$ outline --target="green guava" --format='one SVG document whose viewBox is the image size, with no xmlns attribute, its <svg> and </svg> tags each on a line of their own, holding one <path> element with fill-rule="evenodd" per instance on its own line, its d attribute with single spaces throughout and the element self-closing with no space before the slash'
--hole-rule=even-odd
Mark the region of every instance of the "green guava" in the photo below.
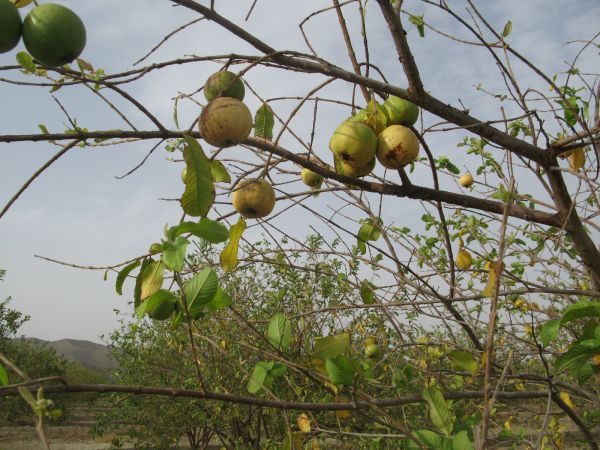
<svg viewBox="0 0 600 450">
<path fill-rule="evenodd" d="M 415 105 L 408 101 L 392 95 L 391 94 L 382 106 L 386 110 L 388 118 L 388 125 L 398 125 L 411 126 L 415 124 L 418 118 L 419 112 L 419 108 Z"/>
<path fill-rule="evenodd" d="M 0 53 L 4 53 L 13 49 L 18 43 L 21 37 L 22 29 L 22 24 L 20 15 L 14 4 L 9 0 L 0 0 Z"/>
<path fill-rule="evenodd" d="M 301 172 L 301 178 L 304 184 L 314 189 L 319 189 L 324 181 L 324 177 L 321 175 L 307 168 L 303 168 Z"/>
<path fill-rule="evenodd" d="M 388 168 L 397 169 L 403 167 L 416 160 L 419 152 L 420 143 L 418 139 L 410 129 L 401 125 L 393 125 L 386 128 L 378 137 L 377 158 L 382 165 Z"/>
<path fill-rule="evenodd" d="M 348 165 L 358 168 L 368 163 L 375 155 L 377 147 L 377 137 L 370 127 L 360 122 L 350 121 L 346 121 L 339 126 L 334 132 L 329 143 L 329 147 L 335 156 Z"/>
<path fill-rule="evenodd" d="M 23 39 L 26 49 L 37 61 L 48 66 L 61 66 L 71 62 L 81 54 L 86 44 L 86 31 L 83 22 L 73 11 L 61 5 L 50 3 L 45 3 L 36 7 L 28 14 L 23 23 Z"/>
<path fill-rule="evenodd" d="M 270 214 L 274 207 L 276 199 L 274 191 L 270 183 L 263 179 L 249 179 L 241 182 L 232 195 L 232 202 L 234 209 L 244 217 L 249 218 L 261 218 Z"/>
<path fill-rule="evenodd" d="M 365 176 L 372 172 L 375 166 L 376 162 L 376 158 L 374 157 L 367 163 L 365 165 L 358 167 L 354 167 L 345 163 L 338 158 L 334 156 L 334 164 L 336 172 L 340 174 L 356 178 Z"/>
<path fill-rule="evenodd" d="M 252 114 L 245 104 L 239 100 L 228 97 L 218 97 L 203 108 L 199 121 L 199 128 L 202 138 L 211 145 L 218 147 L 226 147 L 238 144 L 240 142 L 245 140 L 250 134 L 253 124 Z"/>
<path fill-rule="evenodd" d="M 354 115 L 349 118 L 348 121 L 359 122 L 369 126 L 374 132 L 377 135 L 387 127 L 389 119 L 388 120 L 387 112 L 383 106 L 371 100 L 366 108 L 362 109 Z"/>
<path fill-rule="evenodd" d="M 227 71 L 219 71 L 210 76 L 206 82 L 204 88 L 204 95 L 208 102 L 212 101 L 218 97 L 230 97 L 242 101 L 245 95 L 245 88 L 241 79 L 234 73 Z"/>
</svg>

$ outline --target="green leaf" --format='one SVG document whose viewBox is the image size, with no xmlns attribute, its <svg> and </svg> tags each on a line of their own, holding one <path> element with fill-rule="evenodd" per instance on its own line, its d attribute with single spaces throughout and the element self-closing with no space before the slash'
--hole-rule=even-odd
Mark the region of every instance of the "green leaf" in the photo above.
<svg viewBox="0 0 600 450">
<path fill-rule="evenodd" d="M 469 438 L 467 431 L 463 430 L 457 433 L 452 440 L 452 450 L 474 450 L 474 447 L 472 443 Z"/>
<path fill-rule="evenodd" d="M 36 73 L 36 66 L 33 61 L 33 58 L 28 53 L 21 51 L 16 54 L 16 60 L 19 65 L 28 73 Z"/>
<path fill-rule="evenodd" d="M 511 33 L 512 29 L 512 22 L 509 20 L 508 20 L 504 27 L 502 34 L 503 38 L 505 38 Z"/>
<path fill-rule="evenodd" d="M 212 178 L 211 168 L 210 162 L 205 155 L 199 143 L 193 138 L 184 134 L 184 139 L 187 145 L 184 147 L 183 154 L 187 169 L 186 182 L 186 187 L 180 201 L 182 207 L 186 214 L 194 217 L 207 215 L 215 199 L 215 190 Z"/>
<path fill-rule="evenodd" d="M 142 282 L 142 275 L 147 267 L 153 260 L 148 258 L 143 260 L 138 275 L 137 274 L 134 290 L 134 307 L 137 308 L 141 302 Z"/>
<path fill-rule="evenodd" d="M 231 272 L 237 267 L 238 261 L 237 254 L 238 252 L 239 242 L 246 227 L 246 223 L 243 217 L 241 215 L 237 223 L 230 228 L 229 233 L 229 243 L 223 250 L 220 255 L 220 262 L 221 266 L 225 272 Z"/>
<path fill-rule="evenodd" d="M 560 320 L 558 319 L 548 321 L 541 326 L 539 333 L 540 340 L 543 346 L 548 346 L 550 342 L 558 338 L 559 333 L 560 329 Z"/>
<path fill-rule="evenodd" d="M 177 272 L 181 272 L 185 262 L 185 257 L 189 241 L 181 236 L 178 236 L 173 243 L 167 242 L 164 245 L 164 250 L 162 254 L 162 260 L 168 270 Z"/>
<path fill-rule="evenodd" d="M 420 37 L 424 37 L 425 36 L 424 27 L 424 16 L 422 15 L 410 15 L 409 18 L 409 22 L 416 26 Z"/>
<path fill-rule="evenodd" d="M 140 300 L 144 300 L 159 290 L 163 286 L 165 266 L 161 261 L 151 261 L 145 268 L 141 274 L 141 285 Z"/>
<path fill-rule="evenodd" d="M 580 318 L 587 317 L 600 317 L 600 302 L 588 301 L 581 301 L 576 304 L 569 306 L 565 311 L 560 321 L 561 326 L 567 323 Z"/>
<path fill-rule="evenodd" d="M 478 369 L 478 365 L 472 354 L 466 351 L 453 350 L 446 355 L 449 358 L 453 368 L 455 370 L 468 372 L 472 374 L 476 373 Z"/>
<path fill-rule="evenodd" d="M 354 381 L 355 369 L 354 364 L 347 357 L 340 355 L 333 358 L 328 358 L 325 362 L 326 370 L 331 382 L 336 385 L 352 386 Z"/>
<path fill-rule="evenodd" d="M 199 273 L 195 275 L 192 279 L 185 283 L 184 288 L 190 315 L 193 319 L 197 318 L 199 313 L 202 313 L 204 306 L 214 298 L 218 289 L 218 278 L 215 272 L 210 268 L 205 268 Z"/>
<path fill-rule="evenodd" d="M 370 305 L 375 303 L 374 295 L 373 291 L 374 285 L 365 279 L 361 282 L 360 293 L 361 298 L 366 305 Z"/>
<path fill-rule="evenodd" d="M 247 384 L 247 388 L 248 392 L 252 394 L 256 394 L 260 392 L 265 388 L 269 388 L 272 382 L 272 377 L 268 376 L 270 371 L 273 367 L 274 363 L 270 362 L 261 361 L 256 364 Z"/>
<path fill-rule="evenodd" d="M 216 244 L 226 241 L 229 237 L 229 231 L 225 225 L 220 222 L 203 217 L 198 223 L 190 222 L 182 222 L 178 225 L 171 228 L 168 233 L 169 237 L 173 238 L 184 233 L 190 233 L 211 243 Z"/>
<path fill-rule="evenodd" d="M 119 295 L 122 295 L 122 289 L 124 282 L 128 276 L 130 272 L 141 264 L 140 260 L 137 260 L 129 264 L 119 271 L 118 275 L 117 275 L 115 287 L 116 291 Z"/>
<path fill-rule="evenodd" d="M 221 162 L 217 160 L 212 160 L 210 165 L 212 175 L 214 182 L 218 182 L 231 183 L 231 177 L 225 166 Z"/>
<path fill-rule="evenodd" d="M 179 298 L 176 295 L 170 291 L 162 289 L 160 289 L 150 296 L 139 305 L 136 310 L 136 316 L 140 318 L 147 314 L 152 316 L 155 311 L 162 306 L 163 307 L 167 304 L 173 307 Z"/>
<path fill-rule="evenodd" d="M 254 121 L 254 125 L 255 131 L 254 133 L 255 137 L 262 137 L 268 139 L 272 139 L 273 135 L 274 118 L 273 113 L 270 107 L 265 103 L 263 103 L 256 112 Z"/>
<path fill-rule="evenodd" d="M 1 363 L 0 366 L 0 386 L 4 386 L 8 385 L 8 375 L 5 369 Z"/>
<path fill-rule="evenodd" d="M 342 333 L 340 334 L 316 338 L 314 349 L 311 355 L 311 358 L 317 358 L 324 361 L 330 358 L 333 358 L 345 352 L 350 345 L 350 333 Z"/>
<path fill-rule="evenodd" d="M 287 367 L 284 363 L 274 362 L 271 370 L 269 370 L 269 375 L 273 377 L 274 378 L 282 376 L 287 372 Z"/>
<path fill-rule="evenodd" d="M 413 436 L 414 436 L 424 445 L 426 449 L 430 449 L 441 450 L 443 443 L 443 437 L 439 435 L 432 431 L 424 429 L 425 430 L 418 430 L 412 431 Z M 408 450 L 419 450 L 421 447 L 416 443 L 412 440 L 406 439 L 402 448 Z"/>
<path fill-rule="evenodd" d="M 290 321 L 281 313 L 275 313 L 272 317 L 269 323 L 267 333 L 267 337 L 270 343 L 276 348 L 281 351 L 288 350 L 292 342 L 292 330 Z"/>
<path fill-rule="evenodd" d="M 436 387 L 429 387 L 422 390 L 422 395 L 428 404 L 429 408 L 429 415 L 434 426 L 447 437 L 450 437 L 453 427 L 453 419 L 451 415 L 446 401 L 440 389 Z"/>
<path fill-rule="evenodd" d="M 230 305 L 232 302 L 231 296 L 219 286 L 215 295 L 205 306 L 205 309 L 209 312 L 214 312 L 218 310 L 222 309 Z"/>
<path fill-rule="evenodd" d="M 93 66 L 89 63 L 81 58 L 77 58 L 76 61 L 80 71 L 83 72 L 87 71 L 90 72 L 94 72 Z"/>
<path fill-rule="evenodd" d="M 587 361 L 588 359 L 597 354 L 600 353 L 600 339 L 589 339 L 581 342 L 570 347 L 567 352 L 557 357 L 555 361 L 555 370 L 559 372 L 567 368 L 572 374 L 577 375 L 581 368 Z"/>
</svg>

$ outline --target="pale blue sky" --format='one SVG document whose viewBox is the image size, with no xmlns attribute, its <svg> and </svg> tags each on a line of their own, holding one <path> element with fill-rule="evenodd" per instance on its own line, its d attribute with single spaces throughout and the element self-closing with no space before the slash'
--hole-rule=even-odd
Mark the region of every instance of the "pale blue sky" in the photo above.
<svg viewBox="0 0 600 450">
<path fill-rule="evenodd" d="M 32 256 L 38 254 L 82 265 L 110 265 L 141 254 L 160 237 L 164 223 L 176 223 L 181 213 L 177 203 L 157 201 L 160 197 L 173 198 L 181 195 L 180 166 L 164 160 L 168 155 L 160 148 L 141 170 L 121 181 L 114 178 L 135 166 L 152 145 L 148 142 L 74 151 L 43 173 L 0 221 L 0 267 L 8 270 L 5 281 L 0 284 L 0 297 L 13 296 L 12 307 L 31 315 L 31 321 L 21 329 L 25 334 L 46 339 L 74 338 L 96 340 L 116 327 L 114 308 L 129 316 L 127 302 L 131 297 L 131 283 L 120 298 L 114 291 L 114 274 L 104 283 L 101 272 L 77 270 L 43 261 Z M 126 70 L 166 34 L 196 16 L 192 13 L 165 0 L 114 0 L 84 1 L 66 0 L 60 2 L 76 11 L 87 25 L 88 41 L 82 57 L 108 73 Z M 581 45 L 565 42 L 593 37 L 599 30 L 600 4 L 594 0 L 555 1 L 533 0 L 525 1 L 507 0 L 499 2 L 476 1 L 493 25 L 501 29 L 509 18 L 514 26 L 508 41 L 549 75 L 563 71 Z M 459 99 L 477 116 L 485 119 L 498 118 L 498 105 L 473 88 L 477 82 L 493 92 L 506 91 L 485 49 L 464 48 L 428 30 L 424 39 L 419 38 L 414 27 L 407 24 L 409 38 L 427 90 L 456 107 Z M 296 25 L 310 12 L 331 5 L 326 1 L 303 1 L 259 0 L 249 23 L 243 20 L 251 1 L 216 1 L 217 10 L 276 48 L 308 51 Z M 0 134 L 36 133 L 41 122 L 52 132 L 62 131 L 67 120 L 45 88 L 15 86 L 0 82 Z M 172 129 L 173 97 L 179 93 L 197 89 L 218 66 L 210 62 L 177 67 L 154 73 L 125 88 Z M 173 59 L 191 54 L 205 55 L 235 52 L 258 54 L 254 49 L 215 25 L 202 21 L 169 40 L 149 61 Z M 0 144 L 0 201 L 2 207 L 34 170 L 44 163 L 57 149 L 48 143 Z M 121 120 L 87 90 L 78 87 L 57 91 L 56 96 L 81 125 L 90 129 L 128 128 Z M 372 58 L 398 86 L 406 85 L 394 49 L 375 1 L 368 2 L 367 21 Z M 260 69 L 251 71 L 246 78 L 263 98 L 285 95 L 303 95 L 323 78 Z M 309 20 L 306 29 L 318 53 L 344 68 L 350 68 L 333 12 Z M 315 145 L 321 158 L 328 160 L 327 144 L 330 133 L 349 113 L 336 106 L 322 106 Z M 454 21 L 417 1 L 405 1 L 404 7 L 415 13 L 425 13 L 425 20 L 448 33 L 472 40 Z M 460 168 L 467 162 L 455 145 L 465 135 L 463 131 L 432 135 L 429 141 L 435 153 L 450 155 Z M 293 229 L 298 238 L 307 235 L 310 221 L 302 213 L 279 216 L 276 223 Z M 404 199 L 389 215 L 386 223 L 420 215 L 420 203 Z M 313 106 L 304 109 L 292 123 L 294 130 L 308 140 Z M 141 129 L 153 129 L 141 114 L 112 93 L 107 93 Z M 579 66 L 582 71 L 600 73 L 598 48 L 586 51 Z M 524 85 L 547 91 L 548 87 L 520 64 L 513 66 Z M 351 89 L 345 82 L 335 82 L 318 95 L 350 99 Z M 180 123 L 186 127 L 200 111 L 189 102 L 180 109 Z M 0 66 L 14 65 L 14 54 L 23 48 L 21 43 L 17 49 L 0 56 Z M 346 14 L 353 36 L 360 36 L 355 15 Z M 253 112 L 261 103 L 249 93 L 246 102 Z M 272 104 L 284 116 L 294 105 Z M 21 79 L 15 72 L 2 72 L 0 78 Z M 225 156 L 235 158 L 240 147 L 224 151 Z M 424 114 L 425 125 L 438 122 L 432 115 Z M 283 138 L 292 150 L 300 151 L 291 139 Z M 452 2 L 459 13 L 465 12 L 461 2 Z M 289 187 L 290 192 L 304 190 L 298 183 Z M 309 204 L 328 210 L 315 199 L 310 199 Z M 355 40 L 360 58 L 360 39 Z M 510 115 L 511 104 L 504 104 Z"/>
</svg>

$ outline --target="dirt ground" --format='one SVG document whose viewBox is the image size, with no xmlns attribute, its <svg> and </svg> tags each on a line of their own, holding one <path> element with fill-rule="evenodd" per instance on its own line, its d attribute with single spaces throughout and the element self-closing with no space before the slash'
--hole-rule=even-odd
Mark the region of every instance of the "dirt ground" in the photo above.
<svg viewBox="0 0 600 450">
<path fill-rule="evenodd" d="M 52 450 L 105 450 L 111 448 L 110 442 L 111 438 L 105 438 L 93 440 L 90 436 L 88 427 L 61 426 L 53 426 L 48 429 L 48 436 Z M 44 450 L 34 427 L 16 426 L 5 426 L 0 428 L 0 450 Z"/>
</svg>

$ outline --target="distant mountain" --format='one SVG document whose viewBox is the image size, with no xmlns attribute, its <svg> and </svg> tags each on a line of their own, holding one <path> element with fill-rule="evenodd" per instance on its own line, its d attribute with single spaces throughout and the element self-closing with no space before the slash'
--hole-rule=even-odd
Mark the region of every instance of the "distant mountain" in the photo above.
<svg viewBox="0 0 600 450">
<path fill-rule="evenodd" d="M 90 369 L 95 370 L 104 371 L 116 368 L 117 364 L 111 356 L 111 352 L 110 348 L 104 345 L 84 340 L 65 339 L 54 341 L 46 341 L 38 339 L 31 339 L 31 340 L 47 346 L 53 349 L 61 356 L 68 360 L 82 365 Z"/>
</svg>

